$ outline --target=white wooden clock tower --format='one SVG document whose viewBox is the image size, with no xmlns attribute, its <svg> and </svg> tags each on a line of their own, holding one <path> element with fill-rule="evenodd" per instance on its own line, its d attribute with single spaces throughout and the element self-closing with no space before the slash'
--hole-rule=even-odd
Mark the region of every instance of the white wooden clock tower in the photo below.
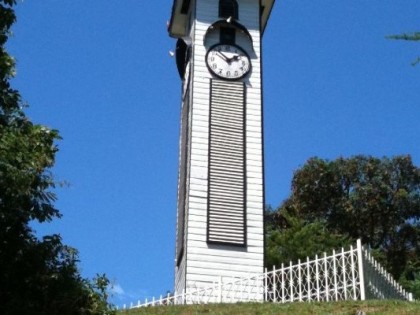
<svg viewBox="0 0 420 315">
<path fill-rule="evenodd" d="M 222 278 L 243 277 L 262 273 L 264 264 L 264 234 L 263 219 L 264 197 L 263 154 L 261 38 L 275 0 L 174 0 L 171 19 L 168 29 L 170 36 L 178 38 L 176 49 L 176 62 L 182 81 L 182 99 L 179 168 L 177 223 L 175 270 L 175 294 L 199 287 L 206 287 Z"/>
</svg>

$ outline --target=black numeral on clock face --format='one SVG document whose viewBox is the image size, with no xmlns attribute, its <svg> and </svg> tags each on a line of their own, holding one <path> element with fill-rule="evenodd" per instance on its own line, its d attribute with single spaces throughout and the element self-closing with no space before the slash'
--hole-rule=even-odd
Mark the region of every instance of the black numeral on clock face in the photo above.
<svg viewBox="0 0 420 315">
<path fill-rule="evenodd" d="M 217 64 L 215 63 L 214 64 L 213 63 L 211 67 L 213 68 L 211 69 L 216 69 L 217 68 Z"/>
</svg>

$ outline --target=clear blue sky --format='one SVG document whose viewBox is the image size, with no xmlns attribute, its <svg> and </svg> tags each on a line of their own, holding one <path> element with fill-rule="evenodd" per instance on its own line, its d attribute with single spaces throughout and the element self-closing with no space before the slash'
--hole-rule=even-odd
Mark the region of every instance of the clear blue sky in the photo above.
<svg viewBox="0 0 420 315">
<path fill-rule="evenodd" d="M 13 83 L 30 106 L 26 113 L 32 120 L 60 130 L 62 138 L 54 172 L 57 179 L 68 181 L 71 186 L 57 190 L 59 199 L 56 205 L 65 217 L 45 227 L 35 227 L 41 233 L 59 232 L 66 243 L 79 249 L 83 275 L 91 277 L 96 273 L 106 273 L 117 287 L 113 301 L 119 305 L 163 293 L 173 289 L 180 96 L 181 87 L 174 60 L 168 52 L 174 48 L 175 41 L 167 36 L 166 23 L 170 16 L 172 0 L 125 0 L 120 2 L 99 0 L 27 0 L 17 6 L 18 23 L 13 28 L 14 36 L 8 43 L 9 52 L 17 58 L 17 76 Z M 289 195 L 292 173 L 312 156 L 331 159 L 358 154 L 367 154 L 379 157 L 410 153 L 416 165 L 420 166 L 420 65 L 413 67 L 409 64 L 420 55 L 420 42 L 393 41 L 385 39 L 386 35 L 420 30 L 420 0 L 369 0 L 277 0 L 264 37 L 264 89 L 266 202 L 276 207 Z"/>
</svg>

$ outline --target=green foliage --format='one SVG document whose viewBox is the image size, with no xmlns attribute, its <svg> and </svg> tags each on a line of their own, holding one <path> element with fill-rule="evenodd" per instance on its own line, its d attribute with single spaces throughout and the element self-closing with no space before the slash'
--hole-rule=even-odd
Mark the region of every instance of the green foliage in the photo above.
<svg viewBox="0 0 420 315">
<path fill-rule="evenodd" d="M 386 37 L 386 38 L 391 39 L 400 40 L 415 41 L 419 41 L 420 39 L 420 32 L 416 32 L 409 34 L 405 33 L 396 35 L 391 35 Z M 420 63 L 420 57 L 419 57 L 414 61 L 412 63 L 413 67 L 414 66 L 419 63 Z"/>
<path fill-rule="evenodd" d="M 76 250 L 63 244 L 60 235 L 48 235 L 39 240 L 30 225 L 32 221 L 47 222 L 62 216 L 53 204 L 56 199 L 54 191 L 55 182 L 50 170 L 54 164 L 57 150 L 56 141 L 60 139 L 58 131 L 30 122 L 25 115 L 20 94 L 10 86 L 10 80 L 15 74 L 15 64 L 13 58 L 7 53 L 5 46 L 10 32 L 10 28 L 16 19 L 12 6 L 17 2 L 13 0 L 0 0 L 0 264 L 1 268 L 0 277 L 0 314 L 64 314 L 109 314 L 113 313 L 107 299 L 106 289 L 109 283 L 105 276 L 99 276 L 92 281 L 82 278 L 77 268 L 78 254 Z"/>
<path fill-rule="evenodd" d="M 111 315 L 117 314 L 115 309 L 114 309 L 113 305 L 108 302 L 108 289 L 111 283 L 104 273 L 103 275 L 98 275 L 91 281 L 85 279 L 84 282 L 87 293 L 88 300 L 87 302 L 88 308 L 84 309 L 85 313 L 86 314 Z"/>
<path fill-rule="evenodd" d="M 399 280 L 400 283 L 410 292 L 418 299 L 420 296 L 420 258 L 418 254 L 417 257 L 413 257 L 413 259 L 408 262 L 403 274 L 402 275 Z"/>
<path fill-rule="evenodd" d="M 282 263 L 287 264 L 291 261 L 295 263 L 299 260 L 313 259 L 316 254 L 320 255 L 325 252 L 345 246 L 350 245 L 351 241 L 348 237 L 335 233 L 329 231 L 321 221 L 315 221 L 309 223 L 295 216 L 288 214 L 286 210 L 279 213 L 275 212 L 266 215 L 266 217 L 272 216 L 277 224 L 267 228 L 266 233 L 266 239 L 265 264 L 268 269 L 274 266 L 280 266 Z"/>
<path fill-rule="evenodd" d="M 325 227 L 325 235 L 344 243 L 350 240 L 354 241 L 359 238 L 374 251 L 375 255 L 397 280 L 406 274 L 407 266 L 418 260 L 420 249 L 420 169 L 413 165 L 410 156 L 398 156 L 391 159 L 385 158 L 380 159 L 368 156 L 356 156 L 348 159 L 340 158 L 334 161 L 311 158 L 302 168 L 295 172 L 292 182 L 292 193 L 279 209 L 277 216 L 286 218 L 290 225 L 284 225 L 281 220 L 274 221 L 276 233 L 268 231 L 267 239 L 268 253 L 270 253 L 279 241 L 287 244 L 295 241 L 297 247 L 300 242 L 311 244 L 311 234 L 320 237 Z M 296 252 L 287 256 L 300 255 L 298 246 Z"/>
<path fill-rule="evenodd" d="M 420 40 L 420 32 L 416 32 L 409 34 L 405 33 L 397 35 L 393 35 L 387 36 L 387 38 L 392 39 L 403 40 L 416 41 Z"/>
</svg>

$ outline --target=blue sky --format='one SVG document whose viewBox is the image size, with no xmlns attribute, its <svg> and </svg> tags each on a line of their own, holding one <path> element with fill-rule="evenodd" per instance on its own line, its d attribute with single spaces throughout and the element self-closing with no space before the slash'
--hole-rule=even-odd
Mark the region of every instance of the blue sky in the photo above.
<svg viewBox="0 0 420 315">
<path fill-rule="evenodd" d="M 54 173 L 57 180 L 69 182 L 69 187 L 57 189 L 57 206 L 65 217 L 45 226 L 35 226 L 39 233 L 60 233 L 66 243 L 80 250 L 81 268 L 84 276 L 91 277 L 98 273 L 106 273 L 116 286 L 113 302 L 120 305 L 173 290 L 179 121 L 181 87 L 174 60 L 169 54 L 176 42 L 167 35 L 166 24 L 170 16 L 172 0 L 147 1 L 143 0 L 108 1 L 100 0 L 27 0 L 17 6 L 18 23 L 13 28 L 13 36 L 8 45 L 9 52 L 17 58 L 17 75 L 13 83 L 30 106 L 26 112 L 33 121 L 58 129 L 63 137 Z M 266 202 L 276 207 L 288 196 L 293 172 L 312 156 L 331 159 L 358 154 L 367 154 L 379 157 L 410 153 L 415 164 L 420 166 L 420 65 L 413 67 L 409 64 L 420 55 L 420 43 L 386 40 L 385 35 L 420 31 L 420 1 L 362 0 L 277 0 L 264 36 L 264 110 Z"/>
</svg>

